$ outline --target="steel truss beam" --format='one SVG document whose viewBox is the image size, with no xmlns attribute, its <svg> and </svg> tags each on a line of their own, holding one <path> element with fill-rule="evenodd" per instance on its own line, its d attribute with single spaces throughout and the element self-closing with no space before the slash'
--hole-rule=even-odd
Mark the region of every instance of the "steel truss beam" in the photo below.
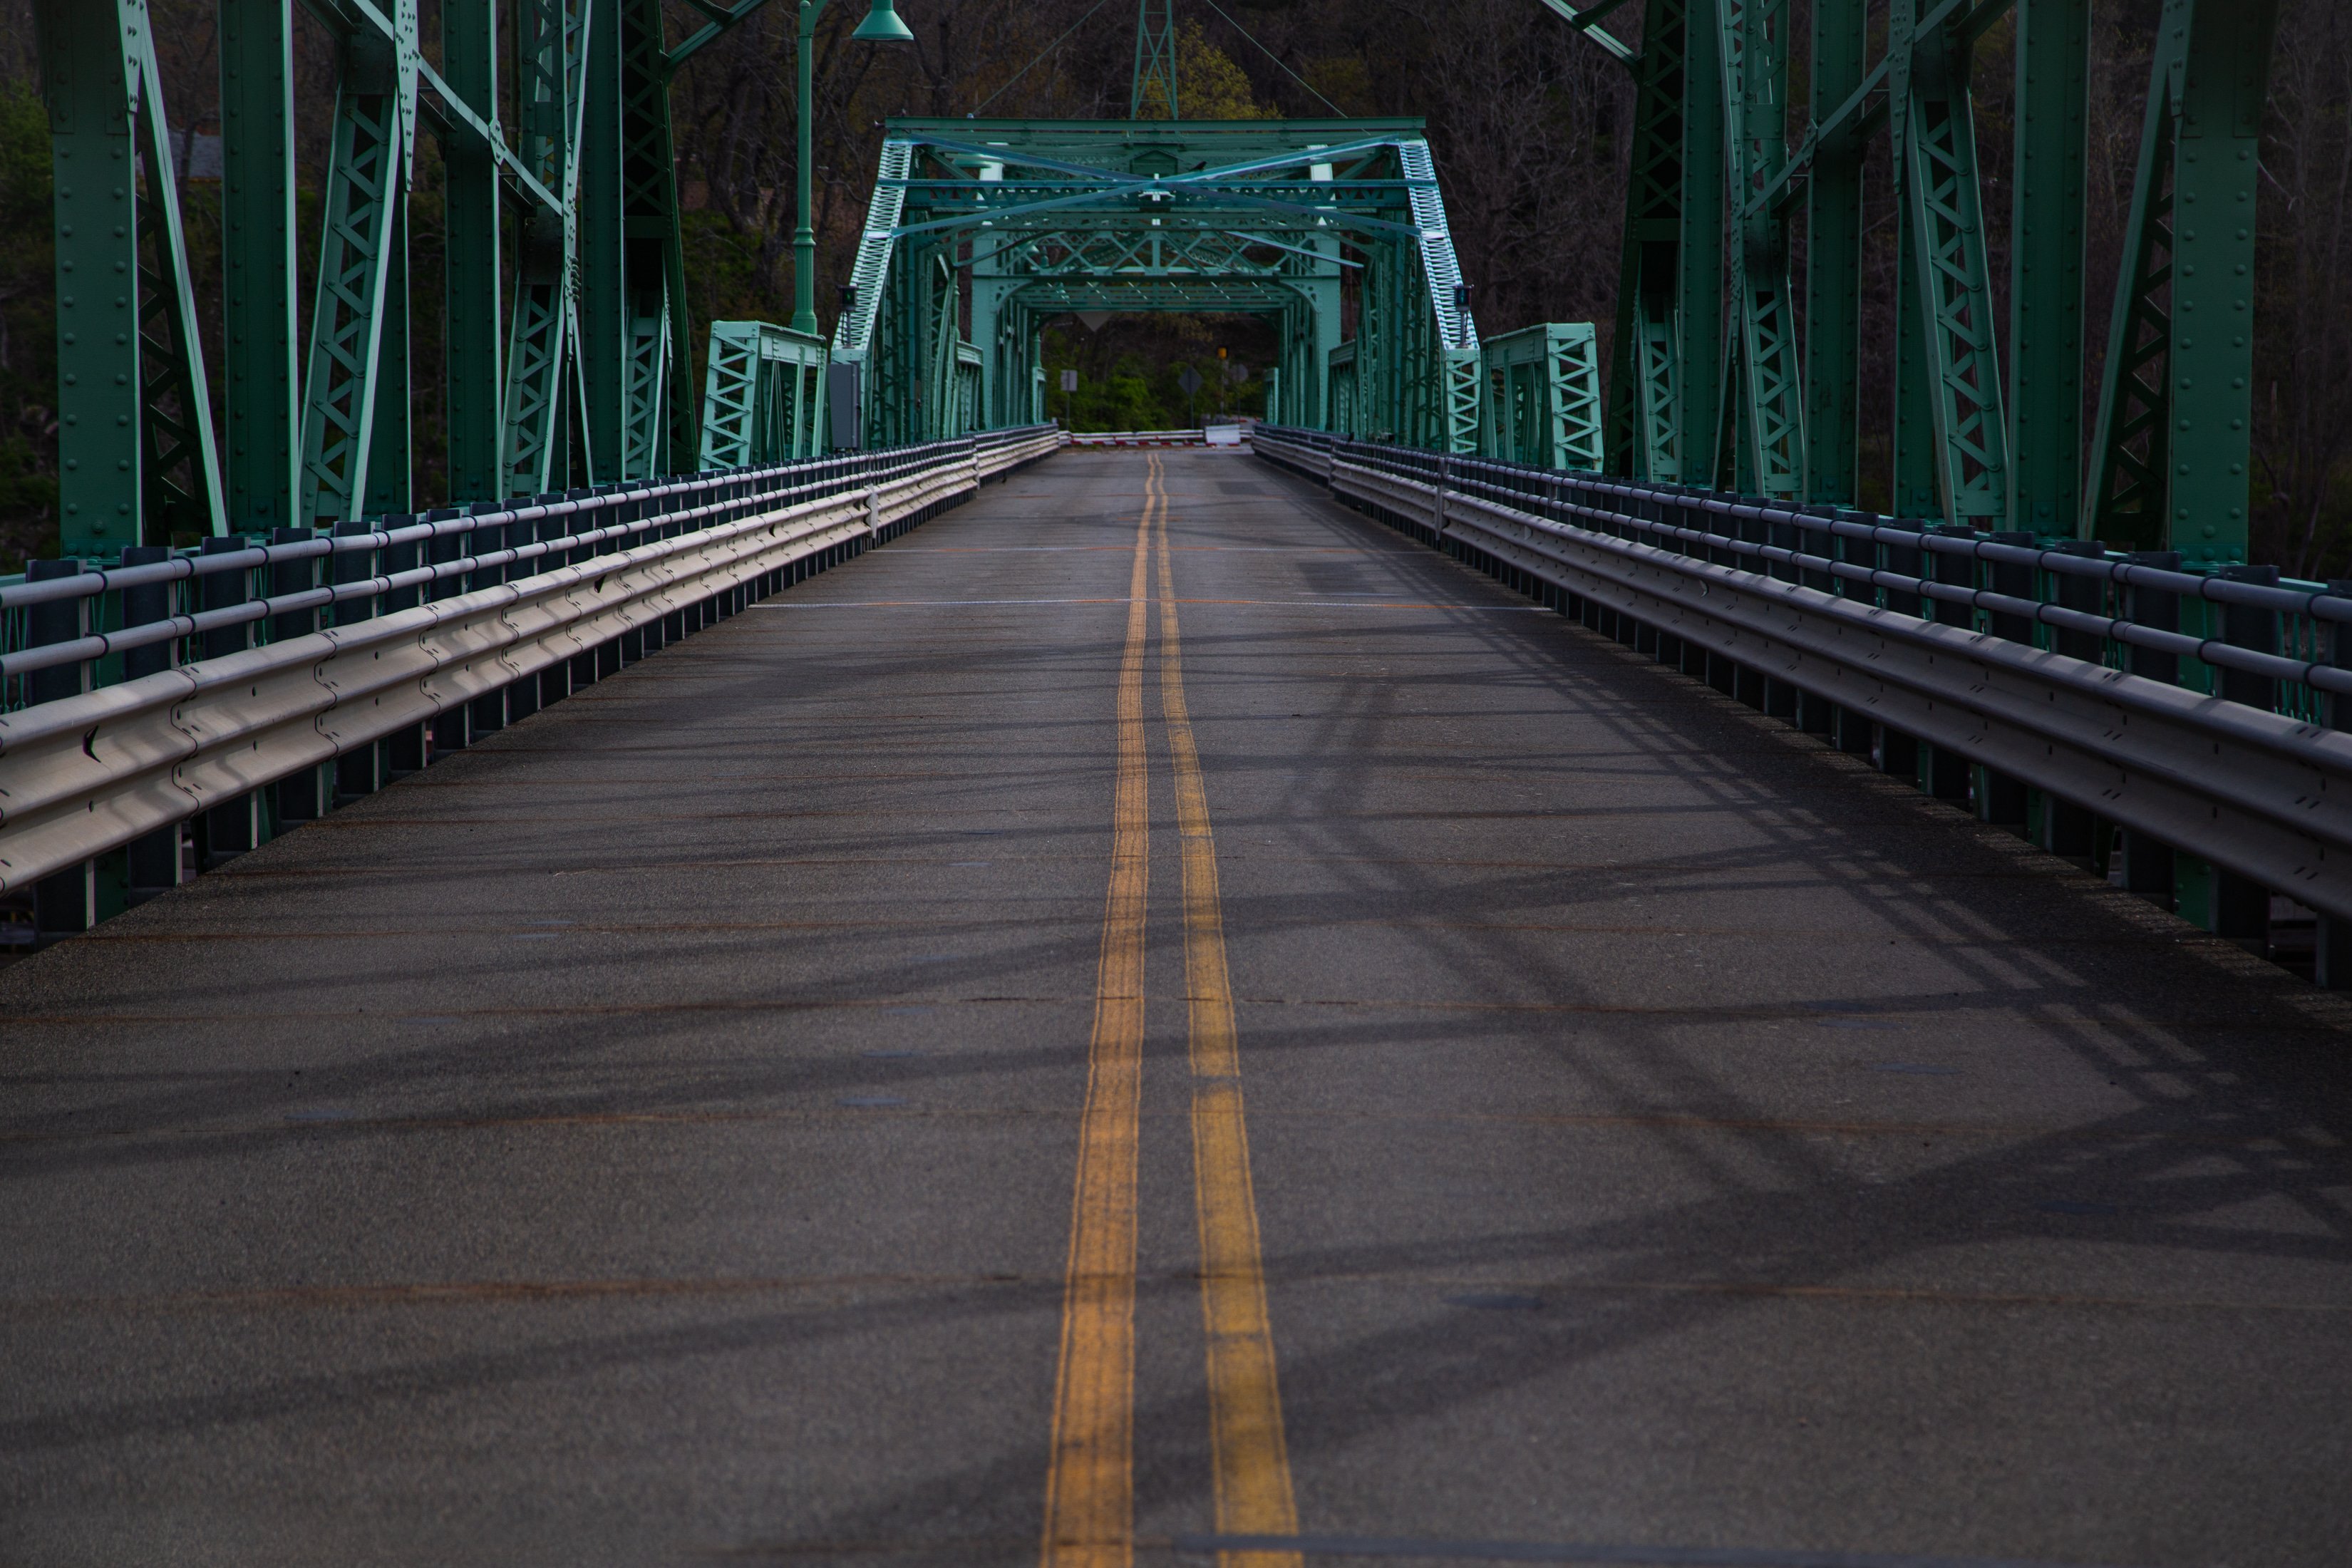
<svg viewBox="0 0 2352 1568">
<path fill-rule="evenodd" d="M 1633 477 L 1849 506 L 1858 499 L 1862 170 L 1872 134 L 1888 136 L 1895 186 L 1897 304 L 1891 420 L 1891 487 L 1896 512 L 2065 537 L 2089 529 L 2112 541 L 2218 563 L 2243 559 L 2246 531 L 2254 188 L 2275 1 L 2165 0 L 2086 500 L 2081 488 L 2083 219 L 2088 0 L 1891 0 L 1880 58 L 1866 58 L 1866 0 L 1812 0 L 1810 123 L 1788 149 L 1789 0 L 1644 0 L 1639 49 L 1595 26 L 1632 0 L 1544 1 L 1633 73 L 1635 102 L 1607 426 L 1609 467 Z M 1969 82 L 1970 51 L 1988 28 L 2013 12 L 2018 80 L 2005 390 L 1987 255 Z M 1792 288 L 1787 227 L 1803 205 L 1806 276 Z"/>
<path fill-rule="evenodd" d="M 304 0 L 335 37 L 338 69 L 308 354 L 297 375 L 291 0 L 218 0 L 222 75 L 226 453 L 215 442 L 166 120 L 144 0 L 37 0 L 37 18 L 58 193 L 63 544 L 68 553 L 105 554 L 178 532 L 250 531 L 411 510 L 413 457 L 407 205 L 419 128 L 437 136 L 447 179 L 445 319 L 449 499 L 463 500 L 667 472 L 688 448 L 688 332 L 669 133 L 667 83 L 680 52 L 667 49 L 660 0 L 442 0 L 439 68 L 425 58 L 415 0 Z M 501 124 L 501 39 L 517 63 L 515 121 Z M 98 321 L 120 298 L 123 326 Z"/>
</svg>

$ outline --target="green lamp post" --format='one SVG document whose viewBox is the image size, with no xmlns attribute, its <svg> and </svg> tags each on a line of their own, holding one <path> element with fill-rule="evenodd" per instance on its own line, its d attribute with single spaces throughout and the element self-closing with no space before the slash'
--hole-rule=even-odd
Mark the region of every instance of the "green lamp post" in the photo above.
<svg viewBox="0 0 2352 1568">
<path fill-rule="evenodd" d="M 800 0 L 796 52 L 798 87 L 797 153 L 797 221 L 793 235 L 795 307 L 791 330 L 814 336 L 820 331 L 814 310 L 814 238 L 813 224 L 813 49 L 814 29 L 827 0 Z M 855 39 L 871 42 L 911 42 L 914 35 L 895 14 L 894 0 L 872 0 L 869 13 L 851 35 Z"/>
</svg>

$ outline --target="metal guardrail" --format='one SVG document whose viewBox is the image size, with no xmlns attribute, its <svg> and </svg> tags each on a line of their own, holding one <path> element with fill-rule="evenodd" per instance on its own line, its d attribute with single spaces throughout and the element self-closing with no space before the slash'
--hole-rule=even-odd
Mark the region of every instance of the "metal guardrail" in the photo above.
<svg viewBox="0 0 2352 1568">
<path fill-rule="evenodd" d="M 1349 441 L 1314 431 L 1260 429 L 1255 449 L 1425 542 L 1465 558 L 1587 623 L 1945 796 L 2105 868 L 2120 827 L 2126 881 L 2225 936 L 2263 936 L 2273 891 L 2319 913 L 2317 970 L 2325 983 L 2352 984 L 2352 737 L 2336 729 L 2352 712 L 2352 584 L 2291 583 L 2263 568 L 2185 573 L 2172 557 L 2108 553 L 2094 543 L 1932 526 L 1829 509 L 1792 510 L 1731 496 Z"/>
<path fill-rule="evenodd" d="M 0 584 L 0 896 L 16 895 L 39 931 L 68 932 L 450 752 L 791 584 L 899 533 L 971 494 L 982 480 L 1056 450 L 1059 433 L 1039 426 L 772 468 L 553 495 L 451 512 L 340 524 L 331 536 L 281 530 L 268 542 L 217 538 L 199 551 L 126 550 L 121 566 L 37 562 L 28 577 Z"/>
</svg>

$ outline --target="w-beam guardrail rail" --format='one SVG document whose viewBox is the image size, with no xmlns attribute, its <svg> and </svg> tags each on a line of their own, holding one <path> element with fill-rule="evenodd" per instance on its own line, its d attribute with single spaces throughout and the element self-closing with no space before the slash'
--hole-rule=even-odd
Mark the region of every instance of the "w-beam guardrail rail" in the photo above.
<svg viewBox="0 0 2352 1568">
<path fill-rule="evenodd" d="M 1348 503 L 1655 658 L 1998 822 L 2021 829 L 2051 850 L 2106 867 L 2119 846 L 2125 882 L 2225 937 L 2265 936 L 2273 890 L 2318 913 L 2316 973 L 2325 984 L 2352 986 L 2352 583 L 2288 584 L 2272 567 L 2182 571 L 2176 552 L 2116 554 L 2093 542 L 1937 525 L 1345 440 L 1318 431 L 1259 428 L 1258 455 L 1325 483 Z"/>
<path fill-rule="evenodd" d="M 26 578 L 0 585 L 0 896 L 35 894 L 35 927 L 67 933 L 435 759 L 970 498 L 982 481 L 1056 450 L 1058 431 L 1028 426 L 879 452 L 554 494 L 405 517 L 207 541 L 200 550 L 125 549 L 120 566 L 37 561 Z"/>
</svg>

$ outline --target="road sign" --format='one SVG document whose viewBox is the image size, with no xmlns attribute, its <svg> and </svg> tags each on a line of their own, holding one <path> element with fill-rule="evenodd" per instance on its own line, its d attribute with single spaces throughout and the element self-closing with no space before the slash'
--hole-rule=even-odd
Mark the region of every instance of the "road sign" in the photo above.
<svg viewBox="0 0 2352 1568">
<path fill-rule="evenodd" d="M 1075 393 L 1079 384 L 1079 373 L 1074 369 L 1065 369 L 1061 374 L 1061 389 L 1066 393 Z"/>
<path fill-rule="evenodd" d="M 1203 380 L 1196 371 L 1188 366 L 1180 373 L 1178 379 L 1180 384 L 1189 396 L 1196 394 L 1203 384 Z"/>
</svg>

